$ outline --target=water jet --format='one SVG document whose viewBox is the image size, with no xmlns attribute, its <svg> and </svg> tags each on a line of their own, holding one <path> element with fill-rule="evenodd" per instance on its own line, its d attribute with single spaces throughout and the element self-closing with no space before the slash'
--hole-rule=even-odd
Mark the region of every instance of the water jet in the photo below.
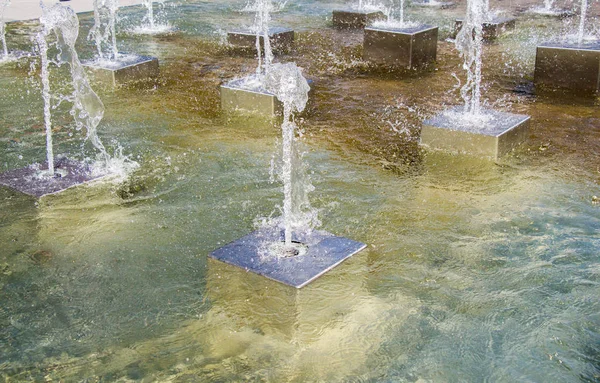
<svg viewBox="0 0 600 383">
<path fill-rule="evenodd" d="M 97 134 L 97 128 L 104 114 L 104 105 L 90 86 L 75 49 L 75 44 L 79 31 L 79 19 L 70 7 L 55 5 L 49 8 L 44 8 L 40 21 L 43 29 L 37 34 L 36 39 L 41 59 L 41 71 L 42 93 L 44 104 L 44 122 L 46 137 L 46 162 L 41 164 L 37 163 L 23 168 L 8 171 L 0 174 L 0 184 L 37 198 L 61 192 L 74 186 L 110 176 L 121 175 L 137 166 L 137 164 L 120 155 L 113 157 L 109 154 Z M 58 106 L 52 103 L 53 97 L 50 85 L 50 66 L 51 62 L 61 66 L 65 64 L 69 66 L 71 78 L 72 95 L 58 97 L 58 103 L 68 100 L 73 103 L 70 113 L 73 117 L 76 131 L 85 130 L 85 141 L 89 141 L 97 153 L 96 159 L 81 161 L 62 155 L 54 156 L 51 112 Z M 57 62 L 50 58 L 52 47 L 61 54 L 52 53 L 61 61 Z M 57 37 L 56 41 L 49 43 L 48 41 L 54 33 Z"/>
<path fill-rule="evenodd" d="M 600 42 L 594 37 L 588 38 L 585 25 L 588 4 L 586 0 L 582 0 L 581 5 L 580 20 L 578 30 L 575 35 L 568 35 L 561 41 L 544 43 L 539 45 L 536 50 L 534 81 L 537 93 L 548 95 L 557 94 L 561 95 L 596 96 L 600 88 Z"/>
<path fill-rule="evenodd" d="M 293 63 L 286 64 L 274 64 L 266 75 L 264 85 L 267 90 L 276 96 L 283 106 L 282 141 L 281 165 L 278 173 L 283 184 L 284 198 L 282 216 L 272 220 L 266 220 L 257 231 L 212 252 L 209 256 L 215 259 L 244 269 L 296 288 L 301 288 L 363 249 L 367 245 L 346 238 L 338 237 L 326 232 L 313 229 L 319 223 L 315 211 L 310 205 L 307 194 L 315 188 L 307 180 L 301 157 L 296 146 L 296 126 L 293 119 L 294 112 L 301 112 L 306 105 L 310 88 L 300 69 Z"/>
<path fill-rule="evenodd" d="M 118 0 L 94 0 L 94 25 L 90 31 L 88 38 L 94 40 L 96 47 L 96 55 L 94 59 L 84 63 L 93 81 L 112 87 L 123 85 L 132 82 L 155 80 L 159 74 L 159 60 L 155 57 L 119 52 L 116 39 L 116 23 L 119 6 Z"/>
<path fill-rule="evenodd" d="M 332 13 L 332 23 L 335 28 L 346 29 L 362 29 L 374 22 L 386 19 L 385 13 L 386 7 L 375 0 L 359 0 L 359 2 L 348 9 L 334 10 Z"/>
<path fill-rule="evenodd" d="M 271 0 L 257 0 L 247 9 L 256 12 L 253 26 L 255 47 L 258 59 L 258 64 L 254 74 L 227 82 L 220 87 L 221 103 L 221 109 L 227 113 L 249 113 L 270 118 L 281 116 L 282 106 L 277 97 L 266 89 L 264 82 L 270 70 L 274 57 L 271 41 L 269 24 L 274 7 Z"/>
<path fill-rule="evenodd" d="M 404 17 L 404 0 L 400 0 L 399 19 L 394 19 L 393 10 L 390 10 L 386 21 L 376 21 L 364 28 L 363 53 L 364 60 L 380 65 L 410 69 L 418 69 L 436 61 L 437 52 L 438 27 L 430 26 L 408 21 Z"/>
<path fill-rule="evenodd" d="M 483 41 L 491 41 L 496 40 L 499 36 L 515 29 L 516 21 L 515 17 L 508 17 L 499 15 L 498 13 L 490 10 L 489 4 L 489 0 L 483 0 L 482 8 L 478 11 L 481 12 L 482 35 Z M 456 19 L 454 27 L 454 35 L 457 36 L 463 25 L 463 19 Z"/>
<path fill-rule="evenodd" d="M 489 158 L 495 160 L 511 151 L 526 139 L 529 116 L 496 111 L 483 107 L 481 100 L 482 63 L 485 5 L 482 0 L 468 0 L 467 5 L 467 11 L 464 24 L 457 36 L 455 44 L 464 60 L 463 68 L 467 70 L 467 79 L 460 91 L 465 104 L 461 107 L 452 108 L 424 121 L 421 134 L 420 144 L 436 149 L 457 153 L 464 153 Z"/>
</svg>

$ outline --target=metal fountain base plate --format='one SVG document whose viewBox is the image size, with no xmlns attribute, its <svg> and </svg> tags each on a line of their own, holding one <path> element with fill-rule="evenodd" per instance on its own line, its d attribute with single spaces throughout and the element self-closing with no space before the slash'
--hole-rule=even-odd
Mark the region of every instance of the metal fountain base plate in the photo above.
<svg viewBox="0 0 600 383">
<path fill-rule="evenodd" d="M 380 65 L 410 69 L 416 69 L 427 66 L 427 65 L 436 61 L 437 53 L 438 27 L 426 25 L 421 25 L 416 27 L 406 28 L 368 27 L 364 28 L 363 53 L 364 60 Z"/>
<path fill-rule="evenodd" d="M 514 30 L 516 25 L 516 19 L 512 17 L 495 17 L 491 20 L 483 23 L 483 39 L 486 41 L 492 41 L 496 39 L 501 35 L 506 33 L 506 32 Z M 456 19 L 453 33 L 454 37 L 455 37 L 462 27 L 463 21 L 462 19 Z"/>
<path fill-rule="evenodd" d="M 335 28 L 350 29 L 361 29 L 375 21 L 387 19 L 383 12 L 379 11 L 370 11 L 348 10 L 334 10 L 332 14 L 332 23 Z"/>
<path fill-rule="evenodd" d="M 56 194 L 75 186 L 86 183 L 106 177 L 108 174 L 95 174 L 88 164 L 82 163 L 78 161 L 63 157 L 55 159 L 55 177 L 43 176 L 42 172 L 48 168 L 47 163 L 42 165 L 36 164 L 23 168 L 11 170 L 0 174 L 0 184 L 7 187 L 33 197 L 40 198 L 47 195 Z"/>
<path fill-rule="evenodd" d="M 283 243 L 284 239 L 283 231 L 276 229 L 261 229 L 243 237 L 229 244 L 210 253 L 209 257 L 244 269 L 292 287 L 299 288 L 303 287 L 335 267 L 344 261 L 365 248 L 366 244 L 345 238 L 335 236 L 324 231 L 314 231 L 298 242 L 304 245 L 304 253 L 283 257 L 269 256 L 269 246 L 274 244 Z"/>
<path fill-rule="evenodd" d="M 536 52 L 534 83 L 536 87 L 536 92 L 541 92 L 547 94 L 554 92 L 570 94 L 580 96 L 595 96 L 600 90 L 600 43 L 573 44 L 545 43 L 538 46 Z"/>
<path fill-rule="evenodd" d="M 430 119 L 424 121 L 421 134 L 421 144 L 432 148 L 457 153 L 463 153 L 490 158 L 495 160 L 511 151 L 526 140 L 530 117 L 526 115 L 514 114 L 486 109 L 484 113 L 490 117 L 487 121 L 471 124 L 463 124 L 443 113 L 437 115 Z M 452 109 L 459 115 L 461 108 Z"/>
<path fill-rule="evenodd" d="M 92 81 L 113 87 L 131 82 L 140 81 L 155 80 L 159 75 L 159 63 L 158 58 L 150 56 L 143 56 L 131 54 L 119 53 L 123 56 L 123 60 L 112 62 L 103 62 L 91 61 L 83 63 Z"/>
<path fill-rule="evenodd" d="M 254 114 L 269 118 L 273 118 L 283 114 L 283 107 L 281 103 L 274 94 L 270 93 L 263 89 L 248 89 L 243 86 L 247 78 L 242 78 L 226 83 L 220 86 L 221 102 L 221 107 L 224 112 L 229 113 L 247 113 Z"/>
<path fill-rule="evenodd" d="M 270 27 L 268 33 L 269 35 L 269 39 L 273 53 L 285 53 L 290 51 L 294 42 L 294 32 L 292 29 L 281 27 Z M 227 33 L 227 42 L 234 47 L 251 50 L 256 50 L 256 33 L 249 30 L 235 30 Z M 264 47 L 264 36 L 259 37 L 261 49 Z"/>
</svg>

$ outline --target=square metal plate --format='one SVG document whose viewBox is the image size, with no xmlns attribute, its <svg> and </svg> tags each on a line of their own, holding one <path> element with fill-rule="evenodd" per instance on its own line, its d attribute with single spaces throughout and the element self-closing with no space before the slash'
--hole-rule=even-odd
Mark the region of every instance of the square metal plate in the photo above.
<svg viewBox="0 0 600 383">
<path fill-rule="evenodd" d="M 303 238 L 301 242 L 307 246 L 307 252 L 301 255 L 286 257 L 269 257 L 264 255 L 266 247 L 271 244 L 283 241 L 283 232 L 279 230 L 263 230 L 256 231 L 210 253 L 209 257 L 244 269 L 284 284 L 297 288 L 303 287 L 365 248 L 366 244 L 345 238 L 336 236 L 324 231 L 315 231 Z"/>
<path fill-rule="evenodd" d="M 123 53 L 119 53 L 128 60 L 111 63 L 97 63 L 93 61 L 82 63 L 86 68 L 88 73 L 94 82 L 112 86 L 121 85 L 130 82 L 150 80 L 156 79 L 160 73 L 158 58 L 150 56 L 145 56 Z"/>
<path fill-rule="evenodd" d="M 42 165 L 36 164 L 23 168 L 11 170 L 0 174 L 0 184 L 25 194 L 38 198 L 52 194 L 56 194 L 74 186 L 86 183 L 106 177 L 108 174 L 95 174 L 91 169 L 89 165 L 78 161 L 62 157 L 55 160 L 55 172 L 61 174 L 61 177 L 54 177 L 48 178 L 39 176 L 40 171 L 48 168 L 47 163 Z"/>
<path fill-rule="evenodd" d="M 451 118 L 445 113 L 441 113 L 423 122 L 421 137 L 421 144 L 437 149 L 486 157 L 496 160 L 511 151 L 527 139 L 529 116 L 485 109 L 485 114 L 489 116 L 489 120 L 475 124 L 465 124 L 456 119 Z M 453 109 L 458 115 L 462 108 L 458 107 Z"/>
</svg>

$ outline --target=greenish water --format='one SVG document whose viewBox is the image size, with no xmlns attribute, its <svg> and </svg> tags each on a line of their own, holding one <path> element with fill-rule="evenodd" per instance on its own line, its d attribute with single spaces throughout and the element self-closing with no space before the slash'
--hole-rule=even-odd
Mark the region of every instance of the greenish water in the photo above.
<svg viewBox="0 0 600 383">
<path fill-rule="evenodd" d="M 277 213 L 282 200 L 281 185 L 269 181 L 269 164 L 277 148 L 279 129 L 257 120 L 220 115 L 218 84 L 254 70 L 254 58 L 238 56 L 220 44 L 220 34 L 212 32 L 249 21 L 235 2 L 168 2 L 165 17 L 181 31 L 167 36 L 119 35 L 120 49 L 158 55 L 162 72 L 158 85 L 98 90 L 107 110 L 98 134 L 113 150 L 118 144 L 142 166 L 123 184 L 95 183 L 38 201 L 0 188 L 0 378 L 6 381 L 335 382 L 600 382 L 600 206 L 592 204 L 592 196 L 600 194 L 600 114 L 594 102 L 545 100 L 511 90 L 531 80 L 536 40 L 563 29 L 562 23 L 539 18 L 520 18 L 518 31 L 485 48 L 486 95 L 491 105 L 533 116 L 528 144 L 499 163 L 422 151 L 416 143 L 420 119 L 456 102 L 452 72 L 461 76 L 458 57 L 449 42 L 440 41 L 437 70 L 408 74 L 376 72 L 360 61 L 360 34 L 333 31 L 326 20 L 336 3 L 309 1 L 295 3 L 275 18 L 298 29 L 296 51 L 280 60 L 296 60 L 315 84 L 309 112 L 299 120 L 314 190 L 311 196 L 326 231 L 368 243 L 365 250 L 299 292 L 206 259 L 209 252 L 253 230 L 254 219 Z M 36 73 L 12 66 L 0 69 L 0 168 L 12 169 L 43 160 L 42 112 Z M 56 153 L 88 154 L 67 114 L 55 111 Z M 409 11 L 410 15 L 449 26 L 460 11 Z M 8 40 L 25 47 L 34 25 L 10 25 Z M 144 12 L 138 7 L 123 10 L 122 30 L 134 25 Z M 409 129 L 410 135 L 395 134 L 389 126 L 397 121 Z M 92 22 L 90 15 L 82 15 L 82 38 Z M 81 38 L 81 56 L 91 55 L 92 47 Z"/>
</svg>

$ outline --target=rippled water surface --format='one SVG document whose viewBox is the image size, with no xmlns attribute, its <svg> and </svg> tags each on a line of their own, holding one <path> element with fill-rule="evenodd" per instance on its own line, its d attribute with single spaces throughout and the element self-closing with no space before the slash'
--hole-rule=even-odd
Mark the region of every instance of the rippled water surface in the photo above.
<svg viewBox="0 0 600 383">
<path fill-rule="evenodd" d="M 600 114 L 596 101 L 534 98 L 530 90 L 536 44 L 571 28 L 573 20 L 559 21 L 519 14 L 517 31 L 484 48 L 485 98 L 492 107 L 533 116 L 527 144 L 497 164 L 474 158 L 427 152 L 418 147 L 419 121 L 457 102 L 454 73 L 462 77 L 459 58 L 447 38 L 454 20 L 465 7 L 441 11 L 408 9 L 409 18 L 441 25 L 437 67 L 421 73 L 386 72 L 361 62 L 362 34 L 330 29 L 330 12 L 342 2 L 292 1 L 274 20 L 297 29 L 296 50 L 278 60 L 296 61 L 315 82 L 308 111 L 298 121 L 304 131 L 302 142 L 316 192 L 310 193 L 325 230 L 367 243 L 369 248 L 299 291 L 206 259 L 209 252 L 252 231 L 255 218 L 277 214 L 282 200 L 281 185 L 270 182 L 269 165 L 278 148 L 279 129 L 257 119 L 227 117 L 220 114 L 218 84 L 254 70 L 254 57 L 235 53 L 221 43 L 227 28 L 251 23 L 238 1 L 168 1 L 162 17 L 179 31 L 164 36 L 137 36 L 127 32 L 139 23 L 145 11 L 138 6 L 121 10 L 119 42 L 121 50 L 159 56 L 162 74 L 156 86 L 144 84 L 114 90 L 97 88 L 107 110 L 98 132 L 113 151 L 118 144 L 142 166 L 125 182 L 91 184 L 37 201 L 6 189 L 0 191 L 0 377 L 8 381 L 335 382 L 600 382 L 600 208 L 591 198 L 600 195 Z M 0 66 L 0 169 L 12 169 L 45 159 L 38 69 L 14 65 Z M 65 105 L 55 110 L 55 153 L 89 156 L 89 148 L 80 146 L 81 133 L 74 130 Z M 35 22 L 8 25 L 8 42 L 27 50 Z M 84 39 L 93 21 L 91 15 L 81 15 L 80 56 L 91 57 L 94 48 Z M 57 71 L 55 89 L 64 86 L 64 73 Z"/>
</svg>

